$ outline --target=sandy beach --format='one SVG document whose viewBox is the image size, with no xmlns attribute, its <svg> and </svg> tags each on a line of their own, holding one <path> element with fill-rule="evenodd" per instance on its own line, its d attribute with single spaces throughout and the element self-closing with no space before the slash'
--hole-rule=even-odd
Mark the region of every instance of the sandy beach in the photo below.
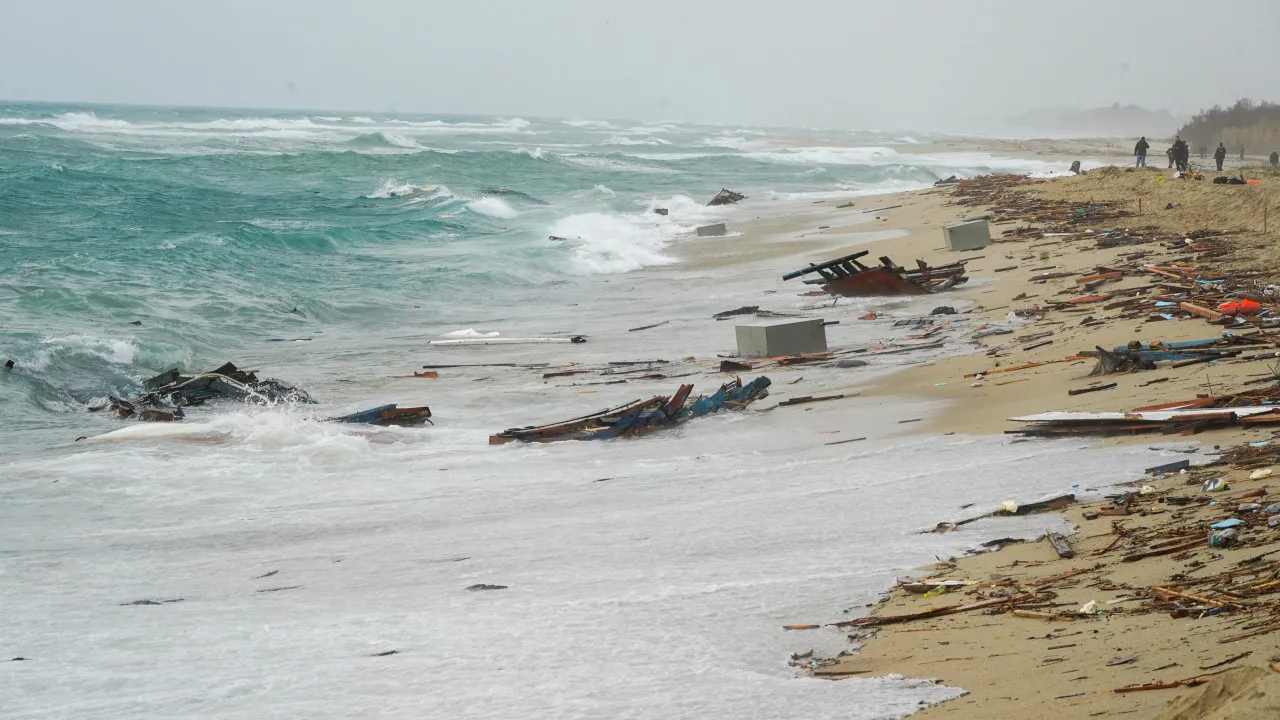
<svg viewBox="0 0 1280 720">
<path fill-rule="evenodd" d="M 962 587 L 935 598 L 896 589 L 872 609 L 870 618 L 902 616 L 944 606 L 984 605 L 983 610 L 855 629 L 832 626 L 851 617 L 795 618 L 796 624 L 816 623 L 815 634 L 848 634 L 849 649 L 836 657 L 802 656 L 793 664 L 826 678 L 896 675 L 935 680 L 967 691 L 965 697 L 922 711 L 920 716 L 1064 718 L 1122 714 L 1138 717 L 1263 717 L 1278 710 L 1274 636 L 1249 631 L 1269 627 L 1273 603 L 1226 591 L 1222 586 L 1264 588 L 1277 569 L 1270 554 L 1280 551 L 1280 537 L 1258 517 L 1245 513 L 1245 536 L 1232 548 L 1211 548 L 1205 539 L 1209 524 L 1230 517 L 1241 502 L 1271 503 L 1280 496 L 1250 474 L 1268 468 L 1274 453 L 1242 463 L 1225 462 L 1203 452 L 1270 441 L 1271 431 L 1264 425 L 1206 430 L 1190 437 L 1145 434 L 1030 441 L 1103 445 L 1119 442 L 1198 449 L 1189 474 L 1112 478 L 1113 486 L 1084 487 L 1063 520 L 1046 514 L 1043 526 L 1068 535 L 1074 557 L 1062 558 L 1046 540 L 1012 539 L 916 573 L 921 578 L 962 580 Z M 747 233 L 750 245 L 737 238 L 700 241 L 689 248 L 687 261 L 700 267 L 817 262 L 863 248 L 910 266 L 917 257 L 938 265 L 958 255 L 968 260 L 969 284 L 926 300 L 960 311 L 939 319 L 952 350 L 866 384 L 810 375 L 805 391 L 847 393 L 887 409 L 906 398 L 935 400 L 938 412 L 902 429 L 930 436 L 1001 434 L 1017 426 L 1007 418 L 1051 410 L 1118 410 L 1229 393 L 1271 378 L 1268 363 L 1231 359 L 1105 377 L 1115 388 L 1071 396 L 1068 389 L 1089 389 L 1095 360 L 1077 353 L 1139 343 L 1176 343 L 1220 336 L 1223 330 L 1199 317 L 1151 322 L 1147 313 L 1125 315 L 1125 299 L 1144 296 L 1154 280 L 1135 272 L 1107 278 L 1096 302 L 1064 305 L 1101 271 L 1125 264 L 1194 266 L 1179 237 L 1197 230 L 1222 231 L 1231 247 L 1198 265 L 1273 281 L 1273 220 L 1280 180 L 1261 167 L 1243 172 L 1260 184 L 1224 187 L 1204 180 L 1176 180 L 1168 170 L 1106 167 L 1085 174 L 1036 182 L 1016 188 L 1043 200 L 1104 203 L 1129 211 L 1121 220 L 1095 225 L 1097 233 L 1147 234 L 1147 241 L 1106 248 L 1063 232 L 1025 239 L 1001 236 L 1029 222 L 993 224 L 994 242 L 980 252 L 950 253 L 941 247 L 940 226 L 990 212 L 986 204 L 960 204 L 952 186 L 889 196 L 827 200 L 787 217 L 758 219 Z M 893 330 L 893 324 L 923 305 L 882 298 L 837 301 L 823 317 Z M 957 528 L 976 550 L 1007 534 L 997 516 Z M 1212 499 L 1198 486 L 1212 478 L 1224 478 L 1232 489 Z M 1027 153 L 1071 151 L 1070 143 L 1023 144 Z M 956 521 L 993 508 L 968 508 L 951 517 L 915 518 L 917 522 Z M 1118 496 L 1129 500 L 1130 515 L 1107 517 Z M 1174 545 L 1180 550 L 1131 561 L 1137 553 Z M 977 339 L 983 329 L 1006 326 L 1015 330 Z"/>
</svg>

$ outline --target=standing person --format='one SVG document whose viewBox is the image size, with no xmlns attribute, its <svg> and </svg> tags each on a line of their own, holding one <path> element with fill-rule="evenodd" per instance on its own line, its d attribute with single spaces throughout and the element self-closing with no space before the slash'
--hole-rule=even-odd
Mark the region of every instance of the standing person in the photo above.
<svg viewBox="0 0 1280 720">
<path fill-rule="evenodd" d="M 1136 159 L 1135 167 L 1146 167 L 1146 158 L 1147 152 L 1150 146 L 1145 137 L 1143 135 L 1135 145 L 1134 152 Z"/>
<path fill-rule="evenodd" d="M 1199 148 L 1200 159 L 1204 160 L 1207 156 L 1207 147 L 1203 144 Z"/>
<path fill-rule="evenodd" d="M 1168 168 L 1170 169 L 1174 168 L 1175 152 L 1174 148 L 1172 146 L 1166 150 L 1166 154 L 1168 159 Z"/>
<path fill-rule="evenodd" d="M 1270 155 L 1269 159 L 1271 164 L 1274 168 L 1280 165 L 1280 151 L 1273 151 Z"/>
<path fill-rule="evenodd" d="M 1217 169 L 1220 173 L 1223 169 L 1223 166 L 1227 153 L 1224 143 L 1220 142 L 1214 154 L 1214 158 L 1216 162 Z"/>
<path fill-rule="evenodd" d="M 1175 136 L 1175 140 L 1172 147 L 1175 163 L 1177 170 L 1182 171 L 1188 171 L 1190 151 L 1189 144 L 1179 136 Z"/>
<path fill-rule="evenodd" d="M 1242 163 L 1245 159 L 1245 147 L 1243 143 L 1240 143 L 1239 150 L 1239 158 Z"/>
</svg>

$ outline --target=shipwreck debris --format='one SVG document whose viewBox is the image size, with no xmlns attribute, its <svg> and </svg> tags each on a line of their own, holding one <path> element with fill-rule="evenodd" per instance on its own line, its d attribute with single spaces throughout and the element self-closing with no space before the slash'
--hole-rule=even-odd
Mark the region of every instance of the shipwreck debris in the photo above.
<svg viewBox="0 0 1280 720">
<path fill-rule="evenodd" d="M 744 385 L 739 378 L 724 384 L 714 394 L 691 397 L 693 385 L 683 385 L 670 397 L 659 396 L 644 400 L 638 400 L 585 416 L 553 424 L 511 429 L 489 436 L 490 445 L 499 445 L 515 441 L 527 442 L 551 442 L 573 440 L 601 440 L 636 435 L 659 429 L 670 428 L 691 419 L 725 410 L 739 410 L 768 395 L 769 377 L 762 376 Z"/>
<path fill-rule="evenodd" d="M 725 188 L 719 191 L 707 204 L 707 206 L 717 206 L 735 204 L 745 199 L 747 196 Z"/>
<path fill-rule="evenodd" d="M 805 284 L 818 284 L 828 294 L 852 297 L 911 295 L 941 292 L 968 281 L 964 261 L 933 267 L 921 260 L 917 260 L 917 268 L 909 269 L 898 265 L 886 256 L 881 257 L 879 266 L 867 266 L 858 260 L 871 252 L 864 250 L 856 253 L 788 273 L 783 276 L 784 281 L 815 273 L 820 277 L 805 280 Z"/>
<path fill-rule="evenodd" d="M 394 404 L 390 404 L 342 416 L 327 418 L 326 422 L 365 424 L 380 426 L 397 426 L 406 427 L 419 426 L 425 423 L 431 423 L 431 412 L 429 407 L 416 407 L 400 408 Z"/>
</svg>

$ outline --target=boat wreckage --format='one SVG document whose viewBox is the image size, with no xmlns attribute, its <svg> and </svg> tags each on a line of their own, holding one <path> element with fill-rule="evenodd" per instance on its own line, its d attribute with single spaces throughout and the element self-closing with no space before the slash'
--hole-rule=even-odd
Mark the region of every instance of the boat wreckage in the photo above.
<svg viewBox="0 0 1280 720">
<path fill-rule="evenodd" d="M 258 379 L 256 370 L 244 371 L 229 362 L 211 371 L 184 375 L 176 368 L 151 378 L 143 383 L 147 393 L 131 400 L 111 396 L 105 405 L 90 407 L 89 411 L 105 411 L 122 419 L 135 419 L 148 422 L 170 422 L 185 419 L 184 407 L 200 406 L 214 399 L 265 405 L 282 403 L 313 404 L 317 403 L 306 391 L 275 379 Z M 386 405 L 339 417 L 325 418 L 327 422 L 359 423 L 383 426 L 412 426 L 430 422 L 431 413 L 428 407 L 400 408 L 396 405 Z"/>
<path fill-rule="evenodd" d="M 910 269 L 898 265 L 886 256 L 880 257 L 880 266 L 869 266 L 859 261 L 871 251 L 864 250 L 840 258 L 791 272 L 783 276 L 784 281 L 812 274 L 820 276 L 803 280 L 807 284 L 821 285 L 823 291 L 829 294 L 851 297 L 914 295 L 942 292 L 968 281 L 965 271 L 965 261 L 931 267 L 922 260 L 917 260 L 918 268 Z"/>
<path fill-rule="evenodd" d="M 671 397 L 658 396 L 645 400 L 638 400 L 593 414 L 548 425 L 511 429 L 490 436 L 490 445 L 499 445 L 515 441 L 528 442 L 550 442 L 574 440 L 601 440 L 640 434 L 661 429 L 670 428 L 693 418 L 716 413 L 723 409 L 738 410 L 757 400 L 767 397 L 771 382 L 767 376 L 761 376 L 744 385 L 738 377 L 722 386 L 714 393 L 691 398 L 693 384 L 682 385 Z"/>
<path fill-rule="evenodd" d="M 747 196 L 725 188 L 719 191 L 707 204 L 707 206 L 717 206 L 735 204 L 745 199 Z"/>
<path fill-rule="evenodd" d="M 418 426 L 430 422 L 431 412 L 428 407 L 399 408 L 396 404 L 391 404 L 338 417 L 328 418 L 327 422 L 366 424 L 378 426 L 399 426 L 403 427 Z"/>
</svg>

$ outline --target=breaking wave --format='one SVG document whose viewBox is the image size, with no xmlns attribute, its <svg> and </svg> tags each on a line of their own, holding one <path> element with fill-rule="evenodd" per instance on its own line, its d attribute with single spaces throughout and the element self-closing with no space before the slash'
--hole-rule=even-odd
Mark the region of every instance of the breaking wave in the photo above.
<svg viewBox="0 0 1280 720">
<path fill-rule="evenodd" d="M 661 200 L 652 199 L 643 211 L 634 213 L 612 212 L 594 212 L 571 215 L 555 222 L 549 229 L 549 235 L 563 238 L 576 271 L 583 274 L 608 274 L 628 272 L 645 267 L 675 263 L 675 259 L 663 253 L 663 249 L 680 237 L 690 235 L 697 226 L 720 216 L 686 195 L 678 195 Z M 665 207 L 669 214 L 665 216 L 654 214 L 654 208 Z"/>
<path fill-rule="evenodd" d="M 501 198 L 490 196 L 471 201 L 467 206 L 470 211 L 490 217 L 502 219 L 513 219 L 519 214 L 511 205 Z"/>
</svg>

